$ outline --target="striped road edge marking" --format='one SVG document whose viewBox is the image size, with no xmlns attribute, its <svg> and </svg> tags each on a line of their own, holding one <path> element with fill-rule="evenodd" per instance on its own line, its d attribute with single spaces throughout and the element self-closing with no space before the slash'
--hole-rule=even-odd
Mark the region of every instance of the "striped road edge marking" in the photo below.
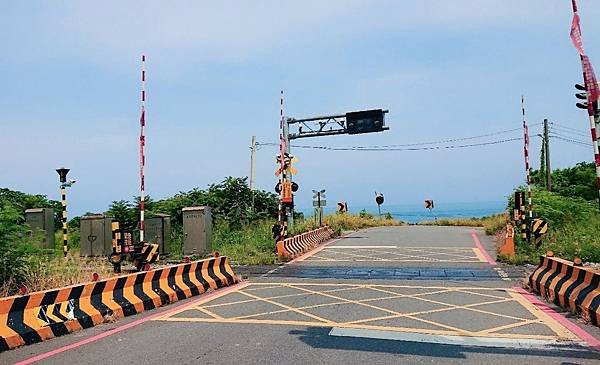
<svg viewBox="0 0 600 365">
<path fill-rule="evenodd" d="M 488 261 L 479 248 L 475 247 L 477 248 L 472 248 L 473 251 L 480 262 L 488 262 Z"/>
<path fill-rule="evenodd" d="M 473 230 L 471 233 L 472 238 L 476 246 L 485 259 L 485 261 L 489 263 L 491 265 L 496 265 L 496 261 L 490 256 L 481 243 L 477 235 L 476 231 Z"/>
<path fill-rule="evenodd" d="M 134 321 L 129 323 L 123 324 L 117 327 L 68 345 L 34 356 L 16 363 L 14 365 L 28 365 L 49 358 L 53 356 L 97 341 L 112 335 L 118 333 L 163 316 L 178 314 L 182 307 L 188 308 L 191 305 L 197 305 L 212 300 L 229 293 L 244 288 L 250 284 L 246 282 L 241 282 L 209 293 L 203 294 L 201 298 L 188 302 L 175 304 L 172 308 Z"/>
<path fill-rule="evenodd" d="M 522 288 L 516 287 L 512 289 L 519 294 L 525 301 L 536 307 L 546 315 L 562 325 L 562 326 L 588 344 L 588 346 L 596 351 L 600 352 L 600 340 L 596 338 L 580 327 L 570 321 L 551 308 L 546 304 L 538 299 L 537 297 Z"/>
<path fill-rule="evenodd" d="M 422 333 L 413 333 L 366 329 L 333 327 L 329 333 L 329 336 L 379 339 L 425 343 L 466 346 L 492 347 L 521 349 L 525 348 L 530 349 L 563 350 L 567 349 L 574 351 L 590 351 L 587 347 L 574 346 L 573 342 L 566 345 L 564 341 L 554 340 L 542 340 L 538 339 L 474 337 L 449 335 L 434 335 Z M 576 342 L 575 345 L 582 345 Z"/>
</svg>

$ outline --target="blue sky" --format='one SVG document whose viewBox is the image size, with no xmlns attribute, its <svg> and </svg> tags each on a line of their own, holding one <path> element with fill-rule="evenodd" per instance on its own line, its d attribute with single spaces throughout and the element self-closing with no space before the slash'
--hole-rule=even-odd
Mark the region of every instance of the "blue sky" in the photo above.
<svg viewBox="0 0 600 365">
<path fill-rule="evenodd" d="M 221 180 L 225 176 L 248 176 L 250 164 L 249 146 L 252 134 L 264 143 L 278 140 L 279 90 L 285 89 L 287 116 L 303 117 L 371 108 L 387 108 L 388 133 L 306 139 L 297 143 L 334 146 L 399 144 L 477 135 L 521 126 L 520 95 L 525 94 L 529 123 L 540 123 L 545 118 L 582 131 L 588 130 L 586 114 L 574 107 L 573 84 L 581 79 L 580 63 L 569 38 L 571 16 L 569 0 L 426 1 L 235 1 L 227 4 L 191 1 L 166 5 L 162 1 L 42 2 L 4 2 L 0 16 L 0 43 L 4 48 L 0 58 L 0 129 L 0 186 L 59 198 L 55 168 L 63 165 L 72 169 L 71 176 L 79 181 L 70 191 L 71 214 L 104 211 L 110 202 L 138 194 L 139 55 L 147 54 L 147 192 L 156 199 Z M 450 151 L 348 152 L 298 150 L 298 206 L 309 206 L 313 189 L 326 188 L 329 202 L 347 200 L 351 206 L 371 204 L 375 190 L 383 192 L 389 204 L 416 203 L 431 197 L 439 203 L 500 200 L 524 180 L 521 142 Z M 592 61 L 600 69 L 599 23 L 600 3 L 586 0 L 579 3 L 585 46 Z M 552 167 L 561 167 L 592 158 L 592 149 L 554 140 L 551 145 Z M 275 183 L 274 148 L 263 146 L 258 153 L 257 187 L 271 190 Z M 532 165 L 538 166 L 540 140 L 532 137 Z"/>
</svg>

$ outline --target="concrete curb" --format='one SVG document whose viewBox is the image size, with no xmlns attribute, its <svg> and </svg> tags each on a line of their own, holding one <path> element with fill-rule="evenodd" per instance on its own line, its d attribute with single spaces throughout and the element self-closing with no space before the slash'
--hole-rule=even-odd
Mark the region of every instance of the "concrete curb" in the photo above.
<svg viewBox="0 0 600 365">
<path fill-rule="evenodd" d="M 278 242 L 277 243 L 277 252 L 278 256 L 289 259 L 292 259 L 299 256 L 313 247 L 330 239 L 334 234 L 333 230 L 328 226 L 324 226 L 283 240 Z"/>
<path fill-rule="evenodd" d="M 215 289 L 231 285 L 238 281 L 227 258 L 223 256 L 168 267 L 111 278 L 105 280 L 34 293 L 22 296 L 14 296 L 0 299 L 0 351 L 6 350 L 42 341 L 103 323 L 109 318 L 116 319 L 132 315 L 200 294 L 210 289 Z"/>
<path fill-rule="evenodd" d="M 529 283 L 532 291 L 538 293 L 549 301 L 574 313 L 581 313 L 584 318 L 599 327 L 600 323 L 600 274 L 588 268 L 576 266 L 570 261 L 553 257 L 541 256 L 538 268 L 533 272 L 529 278 Z"/>
</svg>

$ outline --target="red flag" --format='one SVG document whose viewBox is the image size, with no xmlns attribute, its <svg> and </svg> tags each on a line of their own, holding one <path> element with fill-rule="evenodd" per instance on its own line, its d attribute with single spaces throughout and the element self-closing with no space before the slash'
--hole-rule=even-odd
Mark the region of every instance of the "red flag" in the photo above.
<svg viewBox="0 0 600 365">
<path fill-rule="evenodd" d="M 592 65 L 587 55 L 582 55 L 581 58 L 585 85 L 587 90 L 588 98 L 588 102 L 593 102 L 597 101 L 600 95 L 600 92 L 596 78 Z"/>
<path fill-rule="evenodd" d="M 577 13 L 574 13 L 574 14 L 571 26 L 570 34 L 573 44 L 579 53 L 582 57 L 585 53 L 583 48 L 583 44 L 582 39 L 580 27 L 580 21 L 579 17 Z"/>
<path fill-rule="evenodd" d="M 572 0 L 574 14 L 570 31 L 570 36 L 574 46 L 577 50 L 581 58 L 584 80 L 585 85 L 587 90 L 588 100 L 590 104 L 597 101 L 600 95 L 600 92 L 596 78 L 592 65 L 589 59 L 585 54 L 583 46 L 580 24 L 580 19 L 577 13 L 577 8 L 575 0 Z"/>
</svg>

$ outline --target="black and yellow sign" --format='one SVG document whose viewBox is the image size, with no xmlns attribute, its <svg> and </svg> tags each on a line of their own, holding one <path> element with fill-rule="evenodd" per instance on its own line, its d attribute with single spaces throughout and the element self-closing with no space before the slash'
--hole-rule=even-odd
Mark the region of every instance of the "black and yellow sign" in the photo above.
<svg viewBox="0 0 600 365">
<path fill-rule="evenodd" d="M 434 208 L 434 201 L 432 199 L 428 199 L 426 200 L 425 201 L 425 207 L 426 209 L 430 209 L 430 210 Z"/>
<path fill-rule="evenodd" d="M 531 231 L 533 232 L 534 236 L 534 242 L 536 246 L 537 247 L 541 245 L 542 241 L 542 236 L 547 233 L 548 227 L 548 223 L 542 219 L 537 218 L 533 220 L 532 225 Z"/>
</svg>

